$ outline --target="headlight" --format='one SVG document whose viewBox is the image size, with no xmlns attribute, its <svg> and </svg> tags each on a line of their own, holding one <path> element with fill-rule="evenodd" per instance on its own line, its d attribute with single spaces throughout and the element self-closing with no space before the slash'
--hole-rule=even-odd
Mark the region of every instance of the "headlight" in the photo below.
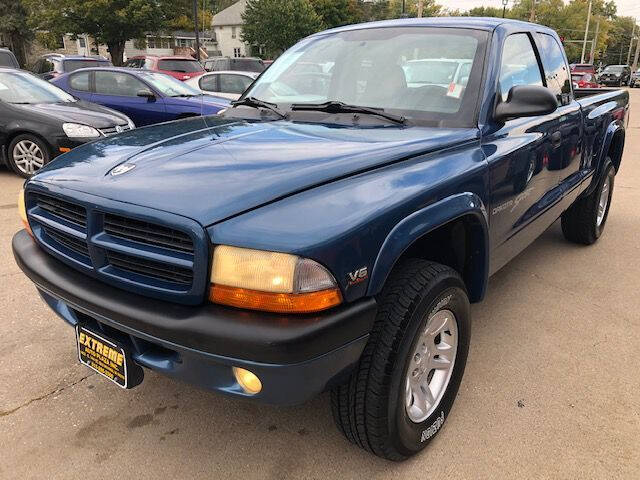
<svg viewBox="0 0 640 480">
<path fill-rule="evenodd" d="M 33 238 L 33 234 L 29 224 L 26 210 L 25 197 L 24 189 L 21 189 L 19 193 L 18 205 L 20 218 L 22 222 L 24 227 Z"/>
<path fill-rule="evenodd" d="M 72 123 L 63 123 L 63 129 L 66 135 L 71 138 L 87 138 L 100 137 L 100 132 L 96 129 L 87 125 Z"/>
<path fill-rule="evenodd" d="M 219 246 L 214 249 L 211 276 L 211 286 L 209 298 L 213 302 L 248 309 L 286 313 L 304 313 L 320 311 L 336 306 L 342 302 L 340 291 L 334 278 L 323 266 L 314 261 L 283 253 L 254 250 L 227 246 Z"/>
</svg>

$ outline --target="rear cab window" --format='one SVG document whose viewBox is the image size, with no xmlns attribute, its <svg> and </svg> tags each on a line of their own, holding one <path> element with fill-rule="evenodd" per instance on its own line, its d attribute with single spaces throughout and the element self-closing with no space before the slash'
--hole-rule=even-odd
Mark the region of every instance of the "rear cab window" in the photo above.
<svg viewBox="0 0 640 480">
<path fill-rule="evenodd" d="M 200 72 L 204 70 L 200 63 L 195 60 L 183 59 L 165 59 L 158 61 L 158 69 L 161 70 L 178 72 L 183 73 L 189 73 Z"/>
</svg>

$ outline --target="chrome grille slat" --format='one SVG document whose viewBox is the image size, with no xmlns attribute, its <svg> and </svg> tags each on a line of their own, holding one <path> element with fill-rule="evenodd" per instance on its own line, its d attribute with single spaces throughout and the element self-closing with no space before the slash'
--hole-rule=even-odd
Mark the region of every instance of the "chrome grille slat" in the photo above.
<svg viewBox="0 0 640 480">
<path fill-rule="evenodd" d="M 193 253 L 194 249 L 192 240 L 186 233 L 151 223 L 111 214 L 105 214 L 104 223 L 104 231 L 112 236 L 150 245 L 189 253 Z"/>
</svg>

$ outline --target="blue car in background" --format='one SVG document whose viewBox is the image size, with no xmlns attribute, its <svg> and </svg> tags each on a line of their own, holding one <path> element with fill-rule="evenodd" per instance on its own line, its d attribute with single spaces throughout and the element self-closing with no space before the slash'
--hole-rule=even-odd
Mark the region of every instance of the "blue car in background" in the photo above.
<svg viewBox="0 0 640 480">
<path fill-rule="evenodd" d="M 146 70 L 122 68 L 102 68 L 85 68 L 57 77 L 52 83 L 80 99 L 103 105 L 126 114 L 138 127 L 193 116 L 215 114 L 229 105 L 229 100 L 205 95 L 168 75 Z"/>
</svg>

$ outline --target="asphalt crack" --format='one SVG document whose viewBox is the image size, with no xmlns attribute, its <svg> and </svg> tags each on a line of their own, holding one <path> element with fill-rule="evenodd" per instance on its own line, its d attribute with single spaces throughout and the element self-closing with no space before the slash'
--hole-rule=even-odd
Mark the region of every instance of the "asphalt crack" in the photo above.
<svg viewBox="0 0 640 480">
<path fill-rule="evenodd" d="M 10 415 L 31 404 L 38 401 L 43 400 L 49 397 L 60 393 L 82 382 L 88 378 L 97 374 L 95 372 L 87 375 L 72 383 L 56 389 L 52 391 L 37 397 L 33 398 L 14 408 L 6 411 L 0 411 L 0 418 Z"/>
</svg>

